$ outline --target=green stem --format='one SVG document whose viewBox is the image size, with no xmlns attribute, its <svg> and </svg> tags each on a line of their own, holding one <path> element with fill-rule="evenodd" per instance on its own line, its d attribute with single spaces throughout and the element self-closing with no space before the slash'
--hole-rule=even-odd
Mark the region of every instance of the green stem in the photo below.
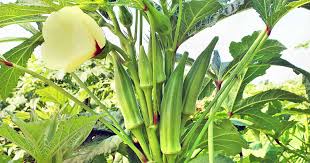
<svg viewBox="0 0 310 163">
<path fill-rule="evenodd" d="M 208 147 L 209 159 L 209 163 L 214 163 L 214 149 L 213 136 L 214 134 L 213 133 L 214 123 L 211 119 L 208 129 Z M 212 109 L 211 110 L 212 112 Z"/>
<path fill-rule="evenodd" d="M 128 40 L 125 36 L 121 31 L 119 24 L 115 15 L 113 11 L 114 10 L 108 9 L 106 11 L 108 14 L 113 23 L 114 27 L 114 28 L 113 32 L 118 36 L 122 43 L 123 42 L 127 42 L 127 40 Z"/>
<path fill-rule="evenodd" d="M 123 58 L 126 62 L 127 60 L 128 62 L 129 58 L 126 53 L 125 51 L 124 51 L 119 47 L 113 44 L 110 44 L 112 49 L 119 53 Z"/>
<path fill-rule="evenodd" d="M 179 33 L 180 30 L 182 17 L 183 7 L 182 2 L 183 4 L 183 0 L 179 0 L 179 11 L 177 23 L 175 34 L 174 36 L 173 49 L 177 49 L 177 45 L 178 41 Z"/>
<path fill-rule="evenodd" d="M 166 155 L 167 161 L 167 163 L 175 163 L 176 161 L 176 159 L 177 155 L 173 154 L 171 155 Z"/>
<path fill-rule="evenodd" d="M 146 156 L 149 159 L 147 160 L 152 160 L 150 153 L 149 147 L 146 142 L 143 131 L 143 127 L 141 126 L 136 128 L 135 128 L 131 130 L 132 134 L 135 136 L 139 143 Z"/>
<path fill-rule="evenodd" d="M 153 104 L 153 108 L 154 110 L 158 110 L 157 93 L 157 70 L 155 65 L 157 57 L 156 50 L 156 42 L 155 29 L 155 25 L 151 18 L 150 20 L 151 33 L 152 55 L 152 61 L 153 65 L 152 67 L 152 71 L 153 77 L 152 75 L 153 80 L 152 84 L 153 88 L 152 90 Z M 149 11 L 148 10 L 147 14 L 150 15 Z"/>
<path fill-rule="evenodd" d="M 139 13 L 140 19 L 139 23 L 140 21 L 139 26 L 140 24 L 139 29 L 139 45 L 141 46 L 142 45 L 143 31 L 143 16 L 141 10 Z"/>
<path fill-rule="evenodd" d="M 149 141 L 152 154 L 154 159 L 157 163 L 161 163 L 162 161 L 161 157 L 162 159 L 161 151 L 158 139 L 156 132 L 157 127 L 151 126 L 146 129 L 147 131 L 147 133 Z"/>
<path fill-rule="evenodd" d="M 139 12 L 138 11 L 140 10 L 136 9 L 135 12 L 135 24 L 134 29 L 135 27 L 134 34 L 134 41 L 135 43 L 137 39 L 138 27 L 138 22 Z"/>
<path fill-rule="evenodd" d="M 123 130 L 116 120 L 115 119 L 110 113 L 107 109 L 107 107 L 102 103 L 101 102 L 85 84 L 85 82 L 84 84 L 76 74 L 72 72 L 71 75 L 76 81 L 79 85 L 81 87 L 86 91 L 89 95 L 99 106 L 108 116 L 112 121 L 114 125 L 118 130 L 123 131 Z M 122 133 L 125 134 L 125 133 L 126 132 Z"/>
<path fill-rule="evenodd" d="M 147 106 L 146 98 L 142 90 L 140 87 L 140 85 L 138 75 L 136 70 L 133 65 L 132 66 L 128 66 L 128 70 L 134 83 L 136 92 L 138 96 L 139 102 L 141 106 L 141 110 L 145 125 L 146 125 L 147 134 L 151 149 L 151 151 L 154 156 L 155 161 L 157 162 L 161 162 L 161 160 L 160 156 L 161 156 L 159 148 L 159 143 L 158 139 L 156 135 L 156 129 L 148 130 L 149 127 L 152 127 L 149 122 L 153 117 L 154 116 L 149 117 L 149 110 L 150 110 Z"/>
<path fill-rule="evenodd" d="M 308 115 L 305 115 L 305 124 L 304 122 L 305 128 L 305 143 L 308 144 L 309 142 L 309 128 L 308 119 Z"/>
<path fill-rule="evenodd" d="M 150 126 L 153 125 L 154 116 L 158 114 L 154 112 L 152 108 L 152 88 L 146 88 L 144 89 L 143 89 L 145 96 L 147 105 L 149 118 L 149 122 Z"/>
<path fill-rule="evenodd" d="M 162 7 L 163 11 L 165 15 L 169 16 L 168 8 L 167 5 L 168 7 L 167 2 L 166 0 L 160 0 L 160 3 Z"/>
<path fill-rule="evenodd" d="M 207 107 L 206 110 L 208 110 L 217 102 L 219 98 L 225 91 L 227 95 L 228 93 L 231 88 L 227 90 L 227 86 L 228 88 L 234 80 L 238 73 L 242 71 L 252 60 L 255 55 L 255 54 L 260 48 L 268 37 L 267 32 L 267 30 L 263 30 L 260 34 L 247 52 L 239 63 L 237 67 L 233 70 L 231 74 L 227 79 L 222 88 L 216 95 L 215 97 Z M 184 145 L 186 149 L 187 148 L 192 137 L 198 127 L 202 122 L 208 113 L 209 112 L 204 112 L 201 117 L 197 121 L 185 137 L 184 141 Z M 192 147 L 189 153 L 191 155 L 193 151 L 199 143 L 201 138 L 198 135 L 198 138 Z M 209 119 L 208 120 L 206 125 L 208 125 L 211 119 L 212 121 L 214 114 L 217 110 L 217 108 L 215 108 L 211 114 Z M 204 135 L 205 131 L 206 130 L 202 130 L 199 135 Z"/>
<path fill-rule="evenodd" d="M 95 112 L 89 107 L 72 95 L 60 87 L 50 80 L 40 75 L 35 72 L 13 63 L 10 63 L 13 65 L 9 67 L 15 68 L 21 71 L 29 74 L 33 76 L 34 77 L 39 79 L 47 84 L 52 87 L 59 92 L 73 101 L 82 108 L 91 113 L 95 115 L 97 115 L 97 113 Z M 144 154 L 136 147 L 128 136 L 129 135 L 124 135 L 122 134 L 108 122 L 103 118 L 100 118 L 99 121 L 100 121 L 111 130 L 116 134 L 135 152 L 139 159 L 143 162 L 146 160 Z M 7 64 L 5 64 L 3 60 L 0 60 L 0 62 L 2 65 L 7 66 Z"/>
<path fill-rule="evenodd" d="M 131 29 L 130 27 L 126 27 L 126 29 L 128 33 L 128 35 L 131 41 L 134 42 L 134 39 L 132 34 Z"/>
</svg>

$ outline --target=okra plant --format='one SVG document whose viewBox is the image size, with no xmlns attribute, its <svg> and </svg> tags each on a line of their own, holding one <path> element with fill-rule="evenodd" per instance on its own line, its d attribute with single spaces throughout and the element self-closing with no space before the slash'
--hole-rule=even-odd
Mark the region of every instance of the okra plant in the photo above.
<svg viewBox="0 0 310 163">
<path fill-rule="evenodd" d="M 61 162 L 72 159 L 70 153 L 79 146 L 86 138 L 97 119 L 97 124 L 104 126 L 116 135 L 138 160 L 132 162 L 178 163 L 183 162 L 221 162 L 219 159 L 242 162 L 244 149 L 249 149 L 249 144 L 235 126 L 245 126 L 253 131 L 257 137 L 262 133 L 271 143 L 275 142 L 289 155 L 307 163 L 310 159 L 310 154 L 303 154 L 288 147 L 283 137 L 294 125 L 295 121 L 274 118 L 261 110 L 268 104 L 281 101 L 309 104 L 310 99 L 284 90 L 272 89 L 243 99 L 243 94 L 247 84 L 262 74 L 272 65 L 277 65 L 289 67 L 304 75 L 306 83 L 310 81 L 310 74 L 280 58 L 285 47 L 276 40 L 268 39 L 279 20 L 292 10 L 308 4 L 310 0 L 208 0 L 204 1 L 190 0 L 162 0 L 158 1 L 146 0 L 118 0 L 114 1 L 100 0 L 19 0 L 15 3 L 0 4 L 0 27 L 16 24 L 31 32 L 33 36 L 29 38 L 3 55 L 0 60 L 0 97 L 4 99 L 10 96 L 12 91 L 17 86 L 18 78 L 26 73 L 41 80 L 77 105 L 86 111 L 78 117 L 67 117 L 60 114 L 55 115 L 53 120 L 30 120 L 30 122 L 23 122 L 10 113 L 13 123 L 22 130 L 19 134 L 3 122 L 0 128 L 0 135 L 13 142 L 31 155 L 40 163 Z M 200 31 L 235 13 L 253 7 L 265 23 L 265 28 L 245 37 L 239 42 L 231 42 L 230 53 L 234 59 L 230 62 L 222 62 L 216 48 L 219 39 L 216 35 L 194 62 L 186 51 L 183 55 L 177 52 L 180 45 Z M 104 99 L 98 98 L 89 86 L 84 83 L 76 73 L 81 65 L 88 60 L 110 60 L 114 67 L 114 82 L 117 105 L 124 120 L 124 128 L 104 103 Z M 27 68 L 27 62 L 36 47 L 40 46 L 41 58 L 47 70 L 61 71 L 70 75 L 78 86 L 87 93 L 90 98 L 101 110 L 96 110 L 68 91 L 51 80 L 44 75 Z M 82 130 L 77 127 L 69 130 L 65 137 L 60 136 L 66 126 L 70 122 L 83 117 L 87 126 Z M 102 29 L 108 30 L 119 39 L 119 43 L 115 43 L 108 39 Z M 304 150 L 309 151 L 309 130 L 305 129 L 306 140 Z M 198 111 L 196 104 L 198 100 L 203 101 L 206 106 Z M 42 129 L 43 135 L 33 132 L 35 127 Z M 52 140 L 59 144 L 51 144 L 52 149 L 47 148 Z M 307 114 L 304 128 L 308 128 Z M 67 145 L 65 141 L 70 141 L 71 146 Z M 288 158 L 284 155 L 282 161 Z"/>
</svg>

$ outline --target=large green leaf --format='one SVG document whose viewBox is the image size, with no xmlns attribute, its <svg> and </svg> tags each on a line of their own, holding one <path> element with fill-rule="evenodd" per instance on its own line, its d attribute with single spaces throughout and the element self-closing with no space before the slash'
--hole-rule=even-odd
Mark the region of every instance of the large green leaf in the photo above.
<svg viewBox="0 0 310 163">
<path fill-rule="evenodd" d="M 20 5 L 11 3 L 9 4 L 0 4 L 0 27 L 6 26 L 12 24 L 16 24 L 28 22 L 40 22 L 45 21 L 46 17 L 41 15 L 44 14 L 48 14 L 55 10 L 54 8 L 46 6 L 36 6 Z"/>
<path fill-rule="evenodd" d="M 259 49 L 255 56 L 254 55 L 253 61 L 245 71 L 244 73 L 245 73 L 243 77 L 238 77 L 243 79 L 242 80 L 242 84 L 238 83 L 234 86 L 235 91 L 231 91 L 230 95 L 231 94 L 236 94 L 231 96 L 235 96 L 237 97 L 232 100 L 235 100 L 235 102 L 230 102 L 233 103 L 237 102 L 242 99 L 244 88 L 245 90 L 246 84 L 247 85 L 256 78 L 265 74 L 267 69 L 270 67 L 270 63 L 269 65 L 270 60 L 277 59 L 281 57 L 281 52 L 286 49 L 281 43 L 275 40 L 270 39 L 266 40 L 266 41 L 261 49 Z M 230 64 L 229 66 L 230 70 L 228 72 L 238 64 L 243 55 L 244 55 L 253 43 L 259 34 L 258 32 L 254 32 L 252 35 L 246 36 L 242 38 L 241 42 L 232 42 L 230 45 L 230 52 L 234 59 Z"/>
<path fill-rule="evenodd" d="M 3 55 L 8 61 L 15 63 L 22 66 L 26 66 L 28 60 L 31 56 L 35 48 L 43 42 L 43 38 L 41 34 L 42 33 L 38 33 L 14 48 L 7 52 Z M 16 87 L 19 77 L 25 73 L 11 67 L 7 67 L 3 66 L 0 69 L 0 86 L 1 84 L 0 91 L 0 95 L 3 99 L 9 96 L 14 88 Z"/>
<path fill-rule="evenodd" d="M 246 148 L 247 147 L 247 143 L 241 136 L 237 130 L 233 125 L 230 120 L 222 120 L 221 122 L 217 123 L 215 123 L 214 128 L 214 147 L 216 151 L 221 151 L 228 155 L 235 155 L 241 152 L 242 148 Z M 200 145 L 200 147 L 206 147 L 207 145 L 207 135 L 206 135 L 204 140 Z"/>
<path fill-rule="evenodd" d="M 277 22 L 291 10 L 306 4 L 309 3 L 310 3 L 310 0 L 299 0 L 291 2 L 289 2 L 286 0 L 252 0 L 252 4 L 254 9 L 258 12 L 265 23 L 268 27 L 273 28 Z"/>
<path fill-rule="evenodd" d="M 243 110 L 237 114 L 244 116 L 243 117 L 243 119 L 253 123 L 249 126 L 250 128 L 257 129 L 264 131 L 266 133 L 270 134 L 274 134 L 279 127 L 280 129 L 281 124 L 280 120 L 260 111 L 261 108 L 257 108 L 257 107 L 254 109 Z"/>
<path fill-rule="evenodd" d="M 16 132 L 16 131 L 6 124 L 1 124 L 0 129 L 0 136 L 5 138 L 12 142 L 29 153 L 29 154 L 33 155 L 34 154 L 33 149 L 33 144 L 32 146 L 31 142 L 27 141 L 24 136 Z"/>
<path fill-rule="evenodd" d="M 82 143 L 90 132 L 97 120 L 99 116 L 94 116 L 88 117 L 82 116 L 80 117 L 76 117 L 64 120 L 60 120 L 55 117 L 54 119 L 45 120 L 27 123 L 23 121 L 16 118 L 12 119 L 15 124 L 20 128 L 22 133 L 19 134 L 14 130 L 4 123 L 0 128 L 0 136 L 6 138 L 25 150 L 37 160 L 50 160 L 54 156 L 57 151 L 63 151 L 63 152 L 74 149 Z"/>
<path fill-rule="evenodd" d="M 90 161 L 97 156 L 103 154 L 110 154 L 118 150 L 119 147 L 122 142 L 122 141 L 119 137 L 115 135 L 103 140 L 104 141 L 98 142 L 96 142 L 89 145 L 86 145 L 82 146 L 75 152 L 65 160 L 65 163 L 77 162 L 82 161 L 82 162 L 86 162 Z"/>
<path fill-rule="evenodd" d="M 226 16 L 230 15 L 237 11 L 240 6 L 243 5 L 244 0 L 236 0 L 232 2 L 228 3 L 227 1 L 213 0 L 207 0 L 209 1 L 201 0 L 190 0 L 192 1 L 187 1 L 183 2 L 183 8 L 182 21 L 179 39 L 180 43 L 202 30 L 206 28 L 214 25 L 223 15 Z M 174 14 L 178 16 L 178 13 Z"/>
<path fill-rule="evenodd" d="M 233 113 L 236 114 L 242 113 L 243 111 L 248 110 L 252 110 L 257 108 L 254 106 L 260 106 L 272 101 L 279 100 L 284 100 L 297 103 L 300 103 L 307 100 L 307 99 L 303 97 L 290 92 L 278 89 L 274 89 L 266 91 L 265 91 L 255 95 L 242 100 L 235 105 L 233 109 Z"/>
<path fill-rule="evenodd" d="M 287 68 L 292 68 L 295 73 L 298 74 L 303 74 L 308 81 L 310 81 L 310 73 L 305 70 L 302 69 L 283 59 L 279 58 L 276 58 L 272 60 L 271 59 L 270 64 L 280 66 L 289 67 Z"/>
<path fill-rule="evenodd" d="M 269 39 L 265 41 L 265 42 L 256 54 L 253 60 L 253 63 L 266 63 L 272 59 L 277 58 L 279 58 L 281 56 L 281 52 L 286 49 L 284 45 L 279 42 L 279 41 L 271 39 Z M 254 32 L 252 35 L 246 36 L 242 38 L 241 42 L 232 42 L 230 45 L 229 49 L 231 54 L 234 58 L 234 59 L 238 59 L 238 57 L 243 56 L 250 47 L 254 42 L 257 37 L 258 37 L 259 33 L 260 32 Z"/>
<path fill-rule="evenodd" d="M 209 163 L 208 154 L 202 154 L 204 155 L 200 155 L 193 159 L 194 160 L 189 161 L 189 163 Z M 215 162 L 218 163 L 233 163 L 234 161 L 230 158 L 226 156 L 222 155 L 216 155 L 214 159 Z"/>
<path fill-rule="evenodd" d="M 46 102 L 53 102 L 59 104 L 63 104 L 68 101 L 68 98 L 58 91 L 52 87 L 47 87 L 40 89 L 36 90 L 36 93 L 41 97 L 40 100 Z"/>
</svg>

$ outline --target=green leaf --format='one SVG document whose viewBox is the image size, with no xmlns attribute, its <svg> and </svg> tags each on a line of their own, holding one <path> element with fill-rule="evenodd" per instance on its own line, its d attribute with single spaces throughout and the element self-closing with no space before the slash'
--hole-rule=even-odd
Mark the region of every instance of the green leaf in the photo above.
<svg viewBox="0 0 310 163">
<path fill-rule="evenodd" d="M 0 136 L 5 138 L 12 142 L 29 153 L 30 155 L 35 154 L 31 151 L 33 150 L 33 146 L 30 142 L 26 140 L 24 136 L 18 133 L 13 129 L 6 124 L 1 124 L 0 129 Z"/>
<path fill-rule="evenodd" d="M 274 59 L 270 61 L 270 64 L 280 66 L 289 67 L 287 68 L 292 68 L 295 73 L 298 74 L 303 74 L 308 81 L 310 81 L 310 73 L 300 68 L 285 60 L 280 58 L 276 58 L 278 59 Z"/>
<path fill-rule="evenodd" d="M 280 112 L 281 113 L 274 114 L 277 116 L 285 114 L 296 115 L 306 115 L 310 116 L 310 109 L 303 109 L 293 108 L 289 108 L 291 109 L 285 109 Z"/>
<path fill-rule="evenodd" d="M 41 22 L 45 21 L 46 17 L 47 16 L 42 16 L 42 14 L 48 14 L 55 10 L 55 9 L 51 7 L 41 6 L 36 6 L 20 5 L 11 3 L 9 4 L 0 4 L 0 27 L 2 27 L 13 24 L 16 24 L 28 22 Z"/>
<path fill-rule="evenodd" d="M 277 40 L 269 39 L 265 41 L 265 42 L 256 54 L 253 60 L 253 63 L 266 63 L 271 60 L 275 58 L 280 58 L 281 54 L 282 51 L 286 50 L 286 47 L 278 41 Z M 244 55 L 250 47 L 252 45 L 259 34 L 259 32 L 255 31 L 252 35 L 246 36 L 242 38 L 241 42 L 232 42 L 230 45 L 229 49 L 231 54 L 234 58 L 234 59 L 238 59 L 239 57 Z"/>
<path fill-rule="evenodd" d="M 70 156 L 65 160 L 65 163 L 78 162 L 86 162 L 90 161 L 96 157 L 96 156 L 104 154 L 110 154 L 118 150 L 119 147 L 122 142 L 122 140 L 116 135 L 103 140 L 104 141 L 99 142 L 96 142 L 89 145 L 86 145 L 82 146 L 77 150 Z"/>
<path fill-rule="evenodd" d="M 214 84 L 213 85 L 213 80 L 209 78 L 208 78 L 205 85 L 201 91 L 198 98 L 200 100 L 202 100 L 204 97 L 211 96 L 215 89 L 216 88 Z"/>
<path fill-rule="evenodd" d="M 308 78 L 305 77 L 307 76 L 303 75 L 303 83 L 305 87 L 307 96 L 308 98 L 309 101 L 310 99 L 310 79 Z"/>
<path fill-rule="evenodd" d="M 191 0 L 193 1 L 185 2 L 183 4 L 183 8 L 182 21 L 180 33 L 180 40 L 182 40 L 185 36 L 185 34 L 192 33 L 190 30 L 201 20 L 206 19 L 204 18 L 208 17 L 211 19 L 215 19 L 211 17 L 213 16 L 212 15 L 217 13 L 219 9 L 221 9 L 222 6 L 221 5 L 217 0 L 210 0 L 206 1 L 198 0 Z"/>
<path fill-rule="evenodd" d="M 233 125 L 231 121 L 226 119 L 218 123 L 215 123 L 214 128 L 214 147 L 216 151 L 221 151 L 228 155 L 235 155 L 241 152 L 242 148 L 246 148 L 247 147 L 247 143 L 241 136 L 237 130 Z M 207 135 L 206 135 L 204 140 L 200 145 L 200 147 L 206 147 L 207 145 Z"/>
<path fill-rule="evenodd" d="M 268 39 L 258 51 L 254 57 L 252 62 L 245 71 L 245 73 L 241 83 L 242 84 L 238 83 L 234 86 L 235 91 L 232 91 L 232 93 L 236 93 L 238 95 L 235 99 L 236 103 L 237 102 L 242 99 L 243 93 L 246 86 L 252 81 L 256 78 L 265 74 L 267 69 L 270 67 L 270 63 L 269 65 L 270 60 L 277 59 L 281 57 L 281 52 L 286 49 L 281 43 L 276 40 Z M 229 47 L 231 55 L 235 58 L 234 59 L 229 66 L 229 71 L 227 71 L 225 75 L 230 74 L 227 72 L 230 72 L 232 68 L 233 68 L 238 64 L 240 60 L 250 47 L 253 43 L 259 34 L 258 32 L 254 32 L 252 35 L 246 36 L 242 38 L 241 42 L 232 42 Z"/>
<path fill-rule="evenodd" d="M 265 23 L 268 27 L 273 28 L 278 21 L 290 11 L 305 4 L 310 3 L 310 0 L 301 0 L 290 2 L 290 3 L 286 0 L 252 0 L 252 4 L 254 9 L 258 12 Z"/>
<path fill-rule="evenodd" d="M 179 39 L 179 43 L 181 43 L 190 37 L 202 30 L 206 28 L 214 25 L 217 21 L 234 13 L 240 8 L 244 5 L 244 0 L 236 0 L 232 2 L 216 0 L 210 0 L 206 1 L 202 0 L 190 0 L 192 1 L 187 1 L 183 2 L 183 8 L 182 21 Z M 178 12 L 176 12 L 174 17 L 175 23 L 174 21 L 175 25 L 176 23 Z"/>
<path fill-rule="evenodd" d="M 39 89 L 35 91 L 37 95 L 38 94 L 41 97 L 40 100 L 46 102 L 53 102 L 59 104 L 65 104 L 68 100 L 68 98 L 64 95 L 52 87 L 48 86 L 50 87 L 44 87 L 46 88 Z"/>
<path fill-rule="evenodd" d="M 0 38 L 0 43 L 7 42 L 15 42 L 24 41 L 28 39 L 29 38 L 21 37 L 3 37 L 5 38 Z"/>
<path fill-rule="evenodd" d="M 278 89 L 273 89 L 271 90 L 265 91 L 257 94 L 253 96 L 247 98 L 239 102 L 234 106 L 233 111 L 234 114 L 239 114 L 247 110 L 256 109 L 255 106 L 260 106 L 272 101 L 279 100 L 284 100 L 292 102 L 299 103 L 306 101 L 308 100 L 303 97 L 290 92 Z"/>
<path fill-rule="evenodd" d="M 75 148 L 81 144 L 86 138 L 90 132 L 97 120 L 99 116 L 83 117 L 76 117 L 65 120 L 54 119 L 52 120 L 45 120 L 27 123 L 23 121 L 13 117 L 13 121 L 21 130 L 22 134 L 19 134 L 14 130 L 4 123 L 0 128 L 0 135 L 5 138 L 11 141 L 21 148 L 25 150 L 37 160 L 50 160 L 54 156 L 57 151 L 69 151 Z M 58 123 L 53 123 L 56 121 Z"/>
<path fill-rule="evenodd" d="M 241 112 L 239 112 L 239 115 L 243 115 L 245 120 L 252 122 L 252 125 L 249 126 L 250 128 L 263 130 L 265 132 L 269 134 L 274 134 L 279 127 L 280 129 L 281 124 L 280 120 L 260 111 L 260 108 L 257 108 L 253 109 L 244 110 Z"/>
<path fill-rule="evenodd" d="M 214 159 L 215 162 L 218 163 L 233 163 L 234 161 L 230 158 L 226 156 L 222 155 L 216 155 Z M 208 157 L 209 158 L 207 154 L 203 154 L 205 155 L 200 155 L 195 158 L 188 163 L 207 163 L 209 162 L 208 159 L 209 161 Z"/>
<path fill-rule="evenodd" d="M 35 48 L 43 42 L 43 38 L 41 34 L 42 33 L 38 33 L 14 48 L 4 54 L 3 56 L 9 61 L 22 66 L 26 66 L 28 60 L 31 56 Z M 0 69 L 0 86 L 1 84 L 0 91 L 0 95 L 2 98 L 6 98 L 11 94 L 12 90 L 16 87 L 19 77 L 23 75 L 25 73 L 11 67 L 7 67 L 3 66 Z"/>
</svg>

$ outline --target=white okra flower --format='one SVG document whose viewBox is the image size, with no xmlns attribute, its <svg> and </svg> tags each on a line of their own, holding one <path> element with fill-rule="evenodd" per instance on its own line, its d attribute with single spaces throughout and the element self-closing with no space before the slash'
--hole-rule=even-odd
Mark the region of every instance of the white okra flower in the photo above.
<svg viewBox="0 0 310 163">
<path fill-rule="evenodd" d="M 101 28 L 98 25 L 90 16 L 86 14 L 78 7 L 74 6 L 75 7 L 65 7 L 56 12 L 53 12 L 47 19 L 42 29 L 43 33 L 44 41 L 45 41 L 42 45 L 42 56 L 43 60 L 48 68 L 58 70 L 62 70 L 66 72 L 73 72 L 77 68 L 84 62 L 89 59 L 97 55 L 101 52 L 104 47 L 106 43 L 106 39 Z"/>
</svg>

